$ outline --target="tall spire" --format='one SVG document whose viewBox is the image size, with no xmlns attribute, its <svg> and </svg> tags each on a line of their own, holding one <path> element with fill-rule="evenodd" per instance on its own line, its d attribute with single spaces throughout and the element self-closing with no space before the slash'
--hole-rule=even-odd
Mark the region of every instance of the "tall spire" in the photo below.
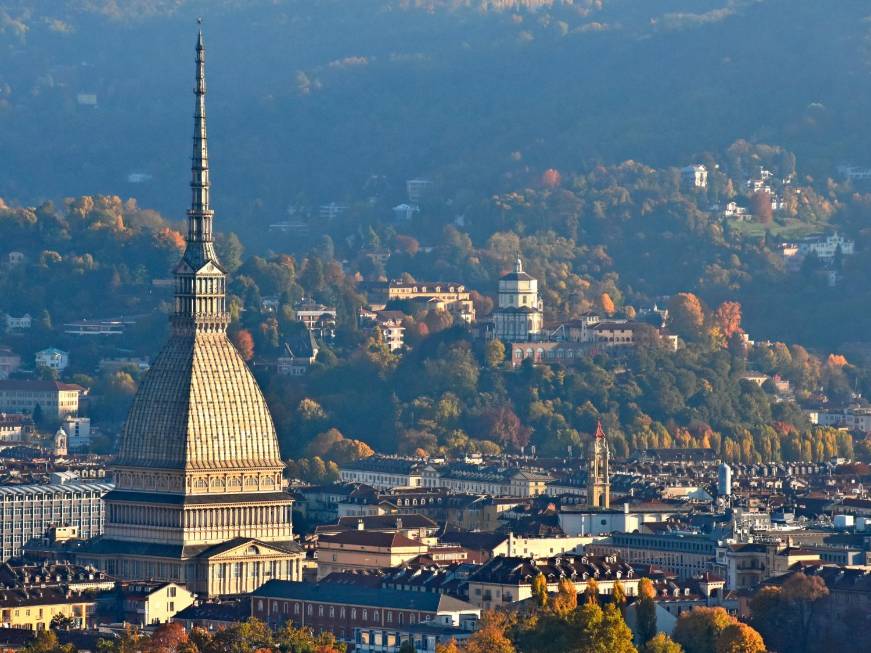
<svg viewBox="0 0 871 653">
<path fill-rule="evenodd" d="M 191 208 L 188 212 L 189 220 L 189 240 L 197 240 L 212 241 L 211 219 L 214 215 L 210 208 L 209 194 L 210 188 L 205 104 L 206 85 L 205 76 L 205 50 L 203 32 L 199 29 L 196 47 L 196 70 L 194 92 L 196 100 L 195 105 L 192 163 L 192 178 L 191 182 L 192 196 Z"/>
<path fill-rule="evenodd" d="M 193 332 L 214 331 L 224 331 L 230 320 L 226 309 L 226 276 L 214 249 L 212 221 L 214 213 L 210 206 L 209 194 L 210 189 L 205 106 L 206 83 L 205 78 L 205 50 L 203 33 L 200 28 L 197 39 L 194 95 L 195 101 L 191 188 L 192 200 L 188 214 L 188 231 L 184 255 L 175 270 L 176 284 L 176 307 L 172 322 L 176 332 L 188 334 Z"/>
</svg>

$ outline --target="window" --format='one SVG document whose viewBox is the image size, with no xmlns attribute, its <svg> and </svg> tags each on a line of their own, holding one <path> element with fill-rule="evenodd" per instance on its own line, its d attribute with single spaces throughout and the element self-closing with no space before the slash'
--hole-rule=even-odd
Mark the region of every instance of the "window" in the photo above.
<svg viewBox="0 0 871 653">
<path fill-rule="evenodd" d="M 294 603 L 294 614 L 297 614 L 297 616 L 300 612 L 300 604 L 298 603 Z"/>
<path fill-rule="evenodd" d="M 362 612 L 362 619 L 364 620 L 368 620 L 368 611 L 367 609 L 363 609 Z"/>
</svg>

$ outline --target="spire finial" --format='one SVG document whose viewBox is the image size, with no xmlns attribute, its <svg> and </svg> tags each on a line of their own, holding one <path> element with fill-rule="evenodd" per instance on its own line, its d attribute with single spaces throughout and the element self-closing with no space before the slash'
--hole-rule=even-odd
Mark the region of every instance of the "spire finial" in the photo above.
<svg viewBox="0 0 871 653">
<path fill-rule="evenodd" d="M 522 261 L 518 253 L 515 264 L 515 273 L 519 273 L 523 272 Z"/>
</svg>

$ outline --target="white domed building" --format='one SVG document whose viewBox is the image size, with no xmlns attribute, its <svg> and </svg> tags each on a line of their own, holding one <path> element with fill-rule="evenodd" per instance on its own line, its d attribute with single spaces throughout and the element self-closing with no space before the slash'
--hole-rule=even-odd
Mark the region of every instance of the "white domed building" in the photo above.
<svg viewBox="0 0 871 653">
<path fill-rule="evenodd" d="M 537 340 L 541 337 L 543 326 L 543 303 L 539 294 L 537 280 L 523 270 L 522 260 L 518 257 L 513 271 L 499 278 L 498 305 L 493 314 L 495 337 L 504 341 L 511 342 Z"/>
</svg>

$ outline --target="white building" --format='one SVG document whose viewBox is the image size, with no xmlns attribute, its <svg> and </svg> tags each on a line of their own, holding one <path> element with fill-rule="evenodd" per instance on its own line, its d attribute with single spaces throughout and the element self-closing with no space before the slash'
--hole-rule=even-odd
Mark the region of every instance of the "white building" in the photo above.
<svg viewBox="0 0 871 653">
<path fill-rule="evenodd" d="M 415 178 L 406 181 L 407 196 L 410 203 L 415 204 L 419 204 L 432 190 L 433 186 L 433 182 L 427 179 Z"/>
<path fill-rule="evenodd" d="M 707 169 L 704 165 L 698 164 L 693 164 L 685 167 L 681 169 L 681 179 L 683 187 L 692 188 L 703 189 L 707 187 L 708 173 Z"/>
<path fill-rule="evenodd" d="M 30 314 L 26 313 L 20 317 L 16 317 L 6 314 L 6 326 L 7 330 L 17 330 L 30 329 L 32 325 L 32 319 Z"/>
<path fill-rule="evenodd" d="M 4 561 L 21 555 L 25 545 L 32 543 L 39 545 L 48 545 L 52 530 L 57 527 L 75 528 L 80 539 L 88 539 L 102 534 L 104 523 L 104 506 L 102 497 L 114 487 L 110 484 L 96 483 L 66 483 L 60 484 L 0 486 L 0 509 L 2 516 L 0 523 L 0 553 Z"/>
<path fill-rule="evenodd" d="M 62 371 L 69 365 L 69 357 L 68 353 L 53 347 L 51 347 L 40 351 L 35 354 L 35 362 L 37 367 L 45 367 L 53 370 Z"/>
<path fill-rule="evenodd" d="M 68 446 L 71 451 L 88 451 L 91 441 L 91 425 L 90 418 L 86 417 L 82 417 L 66 416 L 62 425 L 69 437 Z"/>
<path fill-rule="evenodd" d="M 842 255 L 853 255 L 855 250 L 855 241 L 846 239 L 842 235 L 836 232 L 824 238 L 809 239 L 802 241 L 798 244 L 800 255 L 807 255 L 813 252 L 821 261 L 829 261 L 833 260 L 839 247 Z"/>
<path fill-rule="evenodd" d="M 415 205 L 406 203 L 402 203 L 392 208 L 394 217 L 394 221 L 398 223 L 410 221 L 413 218 L 414 214 L 419 212 L 419 207 Z"/>
<path fill-rule="evenodd" d="M 513 271 L 500 278 L 497 307 L 493 314 L 494 324 L 494 334 L 496 338 L 508 342 L 534 340 L 540 337 L 543 325 L 543 303 L 538 291 L 537 279 L 524 272 L 521 259 L 518 257 Z"/>
</svg>

